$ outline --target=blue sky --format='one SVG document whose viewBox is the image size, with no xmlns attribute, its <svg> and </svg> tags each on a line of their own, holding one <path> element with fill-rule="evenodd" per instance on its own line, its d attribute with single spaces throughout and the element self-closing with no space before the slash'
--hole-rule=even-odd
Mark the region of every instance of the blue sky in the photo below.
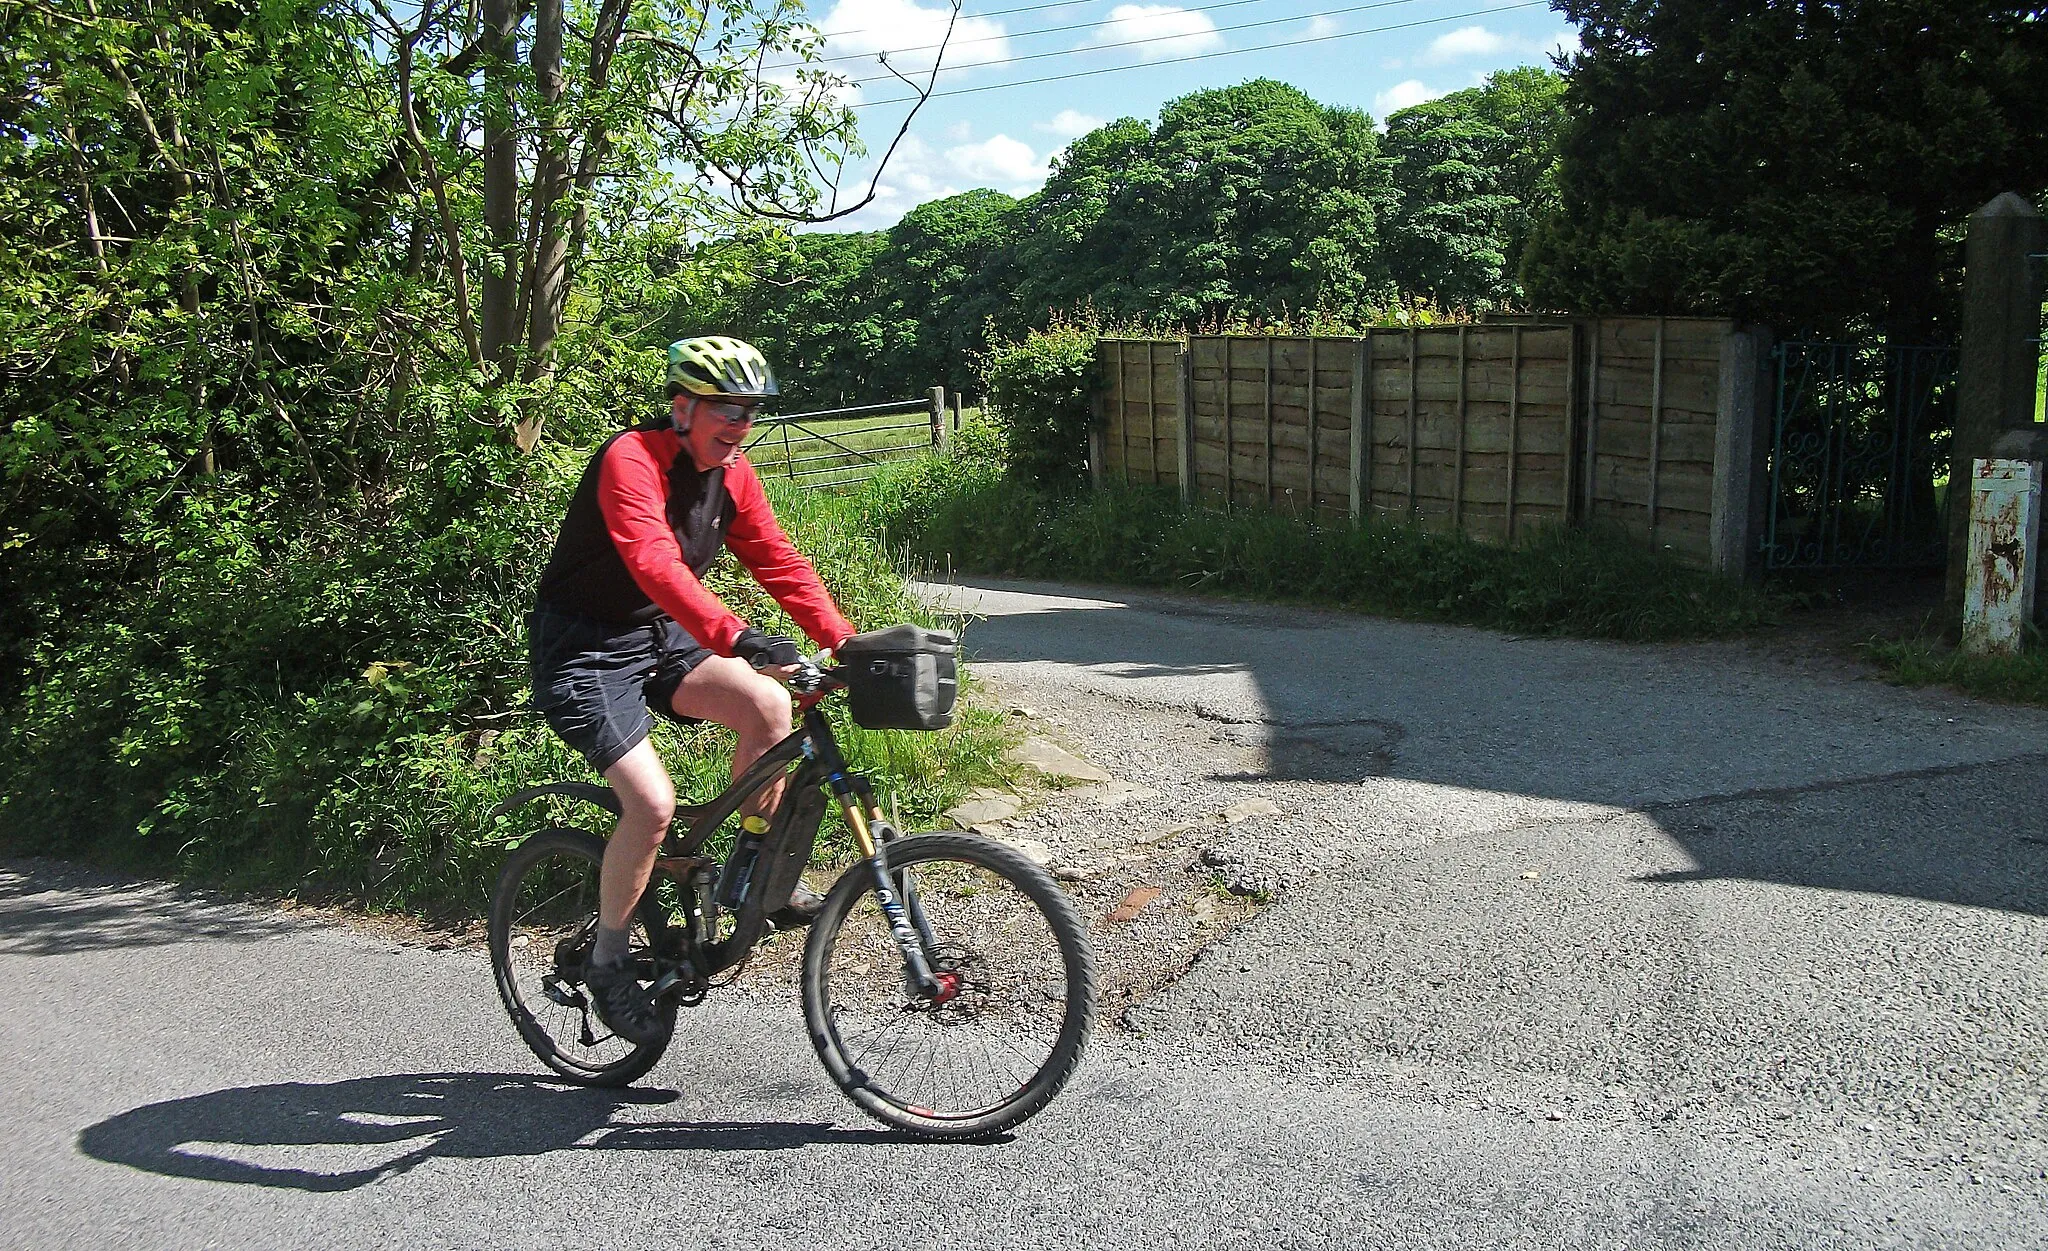
<svg viewBox="0 0 2048 1251">
<path fill-rule="evenodd" d="M 880 177 L 876 202 L 828 229 L 874 229 L 888 226 L 917 204 L 984 185 L 1022 196 L 1041 185 L 1051 158 L 1077 135 L 1121 116 L 1154 119 L 1162 103 L 1190 91 L 1266 76 L 1293 84 L 1321 102 L 1361 107 L 1382 122 L 1389 111 L 1476 84 L 1495 69 L 1545 63 L 1558 48 L 1577 46 L 1569 24 L 1543 3 L 1516 5 L 1516 0 L 1241 0 L 1189 0 L 1188 4 L 1082 0 L 1002 13 L 1043 0 L 967 0 L 938 74 L 937 96 L 926 104 Z M 901 123 L 908 106 L 883 102 L 907 94 L 876 58 L 919 79 L 930 70 L 951 13 L 944 0 L 811 0 L 810 18 L 825 35 L 831 69 L 863 82 L 848 93 L 859 108 L 863 138 L 878 155 Z M 850 200 L 866 188 L 872 159 L 844 179 Z M 972 91 L 1091 69 L 1112 71 L 1057 81 Z M 1174 58 L 1215 53 L 1228 54 L 1177 63 Z M 1021 56 L 1038 59 L 980 65 Z"/>
</svg>

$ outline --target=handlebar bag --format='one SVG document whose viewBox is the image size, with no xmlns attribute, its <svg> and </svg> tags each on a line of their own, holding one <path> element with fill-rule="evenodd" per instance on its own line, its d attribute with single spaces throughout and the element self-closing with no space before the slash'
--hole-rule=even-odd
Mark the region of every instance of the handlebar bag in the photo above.
<svg viewBox="0 0 2048 1251">
<path fill-rule="evenodd" d="M 906 624 L 855 635 L 838 650 L 839 674 L 847 683 L 851 713 L 856 723 L 869 729 L 938 730 L 951 725 L 957 694 L 957 638 L 953 633 Z"/>
</svg>

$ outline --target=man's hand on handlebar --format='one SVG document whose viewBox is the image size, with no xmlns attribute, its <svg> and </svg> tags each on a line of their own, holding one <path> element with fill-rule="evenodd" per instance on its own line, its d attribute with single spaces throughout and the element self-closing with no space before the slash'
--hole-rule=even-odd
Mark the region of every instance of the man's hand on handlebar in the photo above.
<svg viewBox="0 0 2048 1251">
<path fill-rule="evenodd" d="M 732 649 L 735 657 L 748 663 L 755 669 L 781 679 L 802 662 L 802 656 L 795 641 L 785 636 L 768 634 L 751 627 L 742 630 L 734 640 Z"/>
<path fill-rule="evenodd" d="M 818 666 L 831 657 L 831 650 L 827 649 L 808 659 L 802 655 L 795 641 L 785 636 L 768 634 L 749 626 L 739 634 L 733 644 L 734 656 L 749 663 L 754 669 L 803 694 L 817 690 L 822 676 Z"/>
</svg>

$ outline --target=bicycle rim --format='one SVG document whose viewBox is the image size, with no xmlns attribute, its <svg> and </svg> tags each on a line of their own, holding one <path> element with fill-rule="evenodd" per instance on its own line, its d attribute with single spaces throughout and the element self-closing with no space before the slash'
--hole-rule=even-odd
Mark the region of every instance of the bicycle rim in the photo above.
<svg viewBox="0 0 2048 1251">
<path fill-rule="evenodd" d="M 667 1045 L 667 1030 L 656 1044 L 636 1045 L 613 1034 L 597 1017 L 581 984 L 581 970 L 595 935 L 603 841 L 583 831 L 548 830 L 528 840 L 508 860 L 493 897 L 490 928 L 492 958 L 500 997 L 522 1038 L 545 1065 L 566 1078 L 585 1085 L 622 1085 L 644 1075 L 659 1059 Z M 631 933 L 631 960 L 645 961 L 650 943 L 646 904 Z M 673 1006 L 663 1014 L 672 1025 Z"/>
<path fill-rule="evenodd" d="M 901 895 L 906 877 L 934 940 L 926 956 L 950 991 L 937 1003 L 915 991 L 865 865 L 858 866 L 838 884 L 815 926 L 805 954 L 805 1011 L 814 1045 L 835 1081 L 860 1107 L 887 1123 L 928 1137 L 983 1138 L 1009 1129 L 1047 1104 L 1075 1070 L 1094 1015 L 1093 960 L 1080 918 L 1050 876 L 1008 847 L 966 836 L 926 835 L 890 844 L 888 856 Z"/>
</svg>

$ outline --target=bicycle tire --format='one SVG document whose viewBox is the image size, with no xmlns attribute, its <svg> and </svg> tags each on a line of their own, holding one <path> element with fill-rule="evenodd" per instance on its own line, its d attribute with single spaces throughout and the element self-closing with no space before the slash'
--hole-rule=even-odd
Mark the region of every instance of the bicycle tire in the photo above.
<svg viewBox="0 0 2048 1251">
<path fill-rule="evenodd" d="M 843 875 L 828 895 L 806 943 L 802 974 L 804 1016 L 811 1041 L 833 1082 L 863 1111 L 886 1125 L 926 1139 L 975 1140 L 1000 1136 L 1044 1108 L 1066 1084 L 1079 1064 L 1095 1015 L 1094 958 L 1083 920 L 1049 873 L 1004 844 L 966 835 L 924 834 L 886 844 L 891 876 L 910 869 L 940 947 L 947 951 L 936 961 L 974 970 L 982 988 L 975 1002 L 966 994 L 939 1008 L 905 990 L 901 957 L 875 899 L 871 869 L 864 862 Z M 1019 1049 L 1017 1023 L 1035 1006 L 1048 1013 L 1056 1000 L 1060 1021 L 1042 1060 L 1002 1097 L 974 1106 L 941 1110 L 936 1099 L 908 1087 L 922 1079 L 938 1087 L 936 1060 L 920 1073 L 913 1058 L 901 1078 L 881 1075 L 882 1063 L 867 1065 L 876 1029 L 882 1036 L 907 1027 L 937 1046 L 969 1051 L 979 1042 L 991 1089 L 1019 1076 L 997 1054 L 992 1041 L 1030 1062 L 1031 1050 Z M 975 927 L 1003 950 L 999 967 L 961 933 Z M 1016 1006 L 1001 1005 L 991 992 L 1000 978 Z M 1046 927 L 1043 936 L 1022 923 L 1033 910 Z M 1056 956 L 1062 986 L 1055 992 L 1047 982 Z M 870 1031 L 851 1041 L 843 1025 Z M 996 896 L 997 883 L 1013 888 L 1016 895 Z M 961 1013 L 949 1021 L 943 1014 L 957 1006 Z"/>
<path fill-rule="evenodd" d="M 543 985 L 544 978 L 561 975 L 557 946 L 595 923 L 596 885 L 606 845 L 602 838 L 581 830 L 555 827 L 530 837 L 508 856 L 493 891 L 487 934 L 499 998 L 524 1042 L 548 1068 L 576 1085 L 621 1087 L 647 1074 L 662 1057 L 673 1035 L 675 1003 L 658 1004 L 663 1024 L 657 1041 L 636 1045 L 610 1034 L 587 1047 L 575 1033 L 564 1039 L 572 1020 L 587 1029 L 595 1013 L 547 998 Z M 633 957 L 637 959 L 666 926 L 666 918 L 648 896 L 638 905 L 636 935 Z M 532 892 L 548 889 L 550 871 L 580 879 L 540 900 L 532 899 Z M 571 996 L 582 994 L 571 978 L 566 988 Z"/>
</svg>

